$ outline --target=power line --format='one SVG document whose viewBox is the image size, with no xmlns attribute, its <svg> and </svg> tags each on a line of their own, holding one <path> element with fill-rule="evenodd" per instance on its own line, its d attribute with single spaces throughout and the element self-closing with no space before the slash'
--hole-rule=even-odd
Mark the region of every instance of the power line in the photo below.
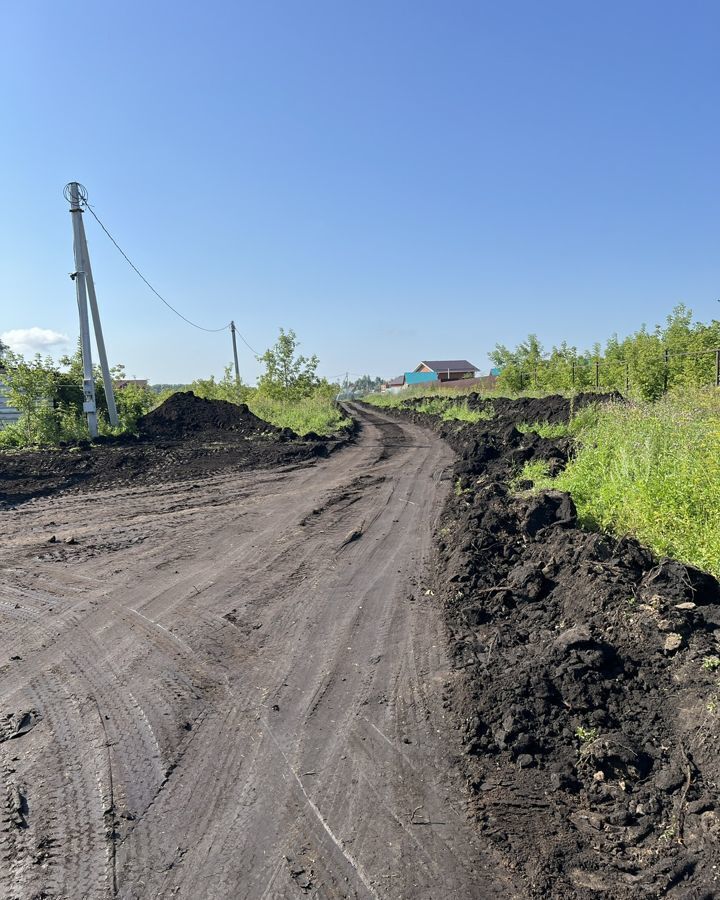
<svg viewBox="0 0 720 900">
<path fill-rule="evenodd" d="M 207 328 L 194 322 L 181 313 L 164 298 L 143 275 L 120 246 L 99 218 L 90 204 L 85 200 L 84 205 L 90 212 L 105 233 L 130 266 L 147 286 L 169 309 L 186 322 L 197 329 L 207 332 L 216 333 L 226 330 L 230 327 L 228 323 L 220 328 L 214 329 Z M 249 346 L 241 334 L 241 339 Z M 253 353 L 257 354 L 253 349 Z"/>
<path fill-rule="evenodd" d="M 257 357 L 263 356 L 259 353 L 248 343 L 248 341 L 244 337 L 238 330 L 235 326 L 235 332 L 252 353 Z"/>
</svg>

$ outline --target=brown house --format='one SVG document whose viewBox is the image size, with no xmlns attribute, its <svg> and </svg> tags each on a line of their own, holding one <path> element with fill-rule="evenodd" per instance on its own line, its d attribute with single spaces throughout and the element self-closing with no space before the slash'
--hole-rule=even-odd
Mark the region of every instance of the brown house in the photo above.
<svg viewBox="0 0 720 900">
<path fill-rule="evenodd" d="M 414 372 L 436 373 L 440 382 L 454 381 L 474 378 L 477 370 L 476 366 L 466 360 L 433 360 L 429 361 L 422 361 Z"/>
</svg>

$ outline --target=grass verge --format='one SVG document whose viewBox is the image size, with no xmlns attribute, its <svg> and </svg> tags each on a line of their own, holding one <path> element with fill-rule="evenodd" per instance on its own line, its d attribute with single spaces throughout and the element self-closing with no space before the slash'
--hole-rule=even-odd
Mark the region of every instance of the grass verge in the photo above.
<svg viewBox="0 0 720 900">
<path fill-rule="evenodd" d="M 620 534 L 631 533 L 659 555 L 671 556 L 720 576 L 720 391 L 710 389 L 643 404 L 602 406 L 572 427 L 579 449 L 563 473 L 553 479 L 536 471 L 522 471 L 520 478 L 531 478 L 539 488 L 550 486 L 571 492 L 583 524 Z"/>
<path fill-rule="evenodd" d="M 320 435 L 328 435 L 351 426 L 351 420 L 343 415 L 342 411 L 331 398 L 320 396 L 313 396 L 297 401 L 286 401 L 274 399 L 256 394 L 247 400 L 251 411 L 260 418 L 276 426 L 290 428 L 301 436 L 312 431 Z"/>
<path fill-rule="evenodd" d="M 410 389 L 400 395 L 386 394 L 372 394 L 365 397 L 364 401 L 379 408 L 402 408 L 408 400 L 419 399 L 424 401 L 413 407 L 416 412 L 440 416 L 445 421 L 459 421 L 472 423 L 493 418 L 493 413 L 489 410 L 473 410 L 468 407 L 467 398 L 463 393 L 459 395 L 457 389 L 448 389 L 447 393 L 442 393 L 437 390 L 430 396 L 423 392 L 412 393 Z"/>
</svg>

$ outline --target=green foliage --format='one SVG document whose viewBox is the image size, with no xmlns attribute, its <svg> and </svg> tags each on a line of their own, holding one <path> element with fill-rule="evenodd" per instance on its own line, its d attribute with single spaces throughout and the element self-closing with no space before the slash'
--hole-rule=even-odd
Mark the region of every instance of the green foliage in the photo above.
<svg viewBox="0 0 720 900">
<path fill-rule="evenodd" d="M 531 481 L 535 484 L 545 484 L 549 478 L 549 471 L 547 461 L 541 460 L 525 463 L 521 470 L 510 480 L 510 485 L 511 489 L 517 491 L 523 481 Z"/>
<path fill-rule="evenodd" d="M 537 422 L 531 423 L 521 422 L 514 427 L 521 433 L 535 433 L 542 437 L 549 438 L 558 438 L 566 436 L 570 433 L 569 424 L 559 423 L 561 424 L 552 424 L 544 422 Z"/>
<path fill-rule="evenodd" d="M 378 376 L 374 377 L 367 375 L 359 377 L 348 385 L 349 389 L 354 395 L 359 397 L 379 389 L 386 379 Z"/>
<path fill-rule="evenodd" d="M 382 394 L 368 394 L 362 398 L 364 402 L 379 408 L 396 408 L 401 407 L 403 403 L 407 398 L 399 394 L 384 393 Z"/>
<path fill-rule="evenodd" d="M 71 356 L 63 356 L 57 364 L 51 357 L 42 358 L 39 354 L 30 360 L 6 350 L 3 357 L 3 377 L 9 401 L 20 413 L 19 421 L 0 430 L 0 447 L 49 446 L 62 442 L 87 439 L 87 422 L 83 407 L 83 372 L 80 348 Z M 135 431 L 138 418 L 152 407 L 155 396 L 150 390 L 134 384 L 114 391 L 120 427 L 112 428 L 108 420 L 106 399 L 100 371 L 96 367 L 94 375 L 99 430 L 101 434 Z M 123 367 L 118 365 L 111 373 L 114 380 L 125 378 Z"/>
<path fill-rule="evenodd" d="M 334 401 L 339 387 L 315 376 L 318 357 L 296 356 L 297 341 L 293 331 L 284 332 L 281 328 L 279 341 L 261 359 L 265 362 L 266 370 L 257 389 L 236 382 L 232 365 L 226 366 L 222 378 L 199 379 L 184 387 L 203 398 L 248 404 L 256 415 L 280 427 L 289 427 L 301 435 L 313 431 L 319 434 L 329 434 L 349 426 L 351 422 Z M 62 357 L 59 362 L 37 356 L 29 361 L 2 348 L 3 379 L 10 404 L 21 412 L 19 421 L 0 430 L 0 447 L 49 446 L 60 442 L 87 439 L 86 417 L 83 411 L 83 371 L 80 347 L 73 355 Z M 94 374 L 100 434 L 135 432 L 140 417 L 166 400 L 179 387 L 174 385 L 156 386 L 157 390 L 132 384 L 114 390 L 120 427 L 111 429 L 107 415 L 107 406 L 100 372 L 96 367 Z M 125 380 L 124 367 L 118 366 L 111 371 L 114 381 Z"/>
<path fill-rule="evenodd" d="M 20 418 L 18 422 L 0 430 L 0 447 L 15 447 L 35 444 L 40 445 L 56 442 L 61 436 L 61 414 L 53 402 L 61 375 L 51 358 L 42 358 L 39 353 L 31 360 L 27 361 L 20 355 L 6 350 L 3 357 L 4 377 L 9 404 L 19 410 Z"/>
<path fill-rule="evenodd" d="M 636 332 L 621 340 L 615 334 L 607 340 L 604 348 L 598 343 L 592 349 L 582 352 L 564 342 L 552 348 L 548 357 L 544 355 L 542 347 L 534 334 L 512 351 L 500 343 L 490 355 L 493 363 L 503 369 L 497 384 L 502 392 L 516 393 L 532 391 L 571 393 L 591 389 L 616 390 L 642 400 L 658 399 L 667 389 L 696 387 L 713 384 L 715 375 L 715 350 L 720 348 L 720 321 L 714 320 L 709 324 L 693 323 L 691 311 L 681 303 L 669 315 L 664 326 L 657 325 L 651 332 L 644 325 Z"/>
<path fill-rule="evenodd" d="M 343 413 L 334 400 L 334 396 L 329 396 L 321 390 L 299 400 L 290 402 L 270 397 L 258 390 L 247 401 L 252 412 L 262 419 L 280 427 L 287 427 L 301 435 L 311 432 L 322 435 L 330 434 L 349 427 L 352 423 Z"/>
<path fill-rule="evenodd" d="M 449 404 L 442 413 L 441 416 L 444 421 L 458 421 L 472 423 L 491 420 L 494 416 L 492 410 L 474 410 L 469 408 L 466 401 Z"/>
<path fill-rule="evenodd" d="M 512 350 L 501 344 L 497 344 L 494 351 L 488 354 L 494 365 L 502 369 L 501 378 L 505 387 L 516 392 L 528 386 L 528 380 L 534 377 L 537 383 L 536 373 L 543 360 L 543 347 L 535 334 L 530 334 L 527 339 Z"/>
<path fill-rule="evenodd" d="M 246 403 L 253 391 L 250 387 L 235 379 L 233 364 L 228 364 L 221 379 L 217 380 L 212 375 L 207 379 L 197 379 L 188 386 L 188 390 L 193 391 L 196 396 L 206 399 L 221 400 L 237 403 Z"/>
<path fill-rule="evenodd" d="M 372 393 L 362 397 L 363 401 L 380 408 L 401 408 L 407 400 L 419 398 L 443 398 L 450 402 L 457 402 L 463 400 L 471 393 L 480 393 L 476 384 L 465 388 L 448 387 L 436 382 L 431 382 L 410 386 L 397 393 Z M 490 392 L 482 392 L 487 396 L 491 396 Z"/>
<path fill-rule="evenodd" d="M 704 658 L 702 664 L 702 668 L 709 671 L 714 671 L 720 668 L 720 657 L 713 655 Z"/>
<path fill-rule="evenodd" d="M 287 401 L 298 400 L 310 396 L 319 384 L 316 372 L 319 361 L 317 356 L 306 357 L 295 353 L 299 345 L 295 332 L 290 328 L 287 332 L 281 328 L 278 340 L 275 345 L 267 350 L 259 359 L 266 367 L 258 382 L 258 391 L 267 397 Z"/>
<path fill-rule="evenodd" d="M 556 479 L 532 478 L 541 486 L 552 486 L 571 492 L 583 523 L 619 534 L 631 533 L 658 554 L 674 557 L 720 576 L 720 393 L 711 389 L 676 392 L 654 403 L 612 404 L 600 407 L 596 415 L 577 431 L 578 453 Z"/>
<path fill-rule="evenodd" d="M 594 727 L 585 727 L 581 725 L 576 727 L 575 734 L 582 743 L 589 743 L 597 739 L 599 732 L 598 728 Z"/>
<path fill-rule="evenodd" d="M 137 427 L 138 419 L 152 409 L 156 402 L 155 394 L 150 389 L 137 385 L 130 384 L 115 390 L 115 399 L 119 422 L 118 432 L 126 432 L 137 433 Z"/>
<path fill-rule="evenodd" d="M 573 436 L 596 423 L 598 414 L 597 405 L 590 405 L 580 409 L 577 413 L 573 415 L 568 423 L 551 424 L 546 422 L 522 423 L 516 425 L 517 430 L 523 433 L 533 432 L 544 438 L 553 439 L 568 436 Z"/>
<path fill-rule="evenodd" d="M 419 393 L 412 393 L 409 389 L 399 394 L 373 394 L 363 397 L 364 401 L 379 408 L 401 408 L 406 405 L 408 401 L 417 398 L 424 398 L 423 402 L 412 407 L 416 412 L 439 416 L 445 421 L 458 421 L 472 423 L 493 418 L 494 414 L 491 409 L 483 410 L 474 410 L 469 408 L 465 394 L 449 388 L 445 394 L 436 390 L 429 396 Z"/>
</svg>

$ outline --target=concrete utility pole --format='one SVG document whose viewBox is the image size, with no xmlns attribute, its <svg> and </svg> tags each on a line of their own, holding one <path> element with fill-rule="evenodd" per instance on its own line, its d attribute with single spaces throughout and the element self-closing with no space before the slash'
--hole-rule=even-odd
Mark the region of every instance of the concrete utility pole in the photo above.
<svg viewBox="0 0 720 900">
<path fill-rule="evenodd" d="M 84 187 L 75 181 L 65 186 L 64 194 L 70 205 L 73 228 L 73 244 L 75 264 L 74 277 L 79 314 L 83 365 L 84 412 L 87 416 L 90 437 L 96 437 L 98 432 L 96 398 L 93 378 L 88 309 L 88 297 L 90 305 L 108 409 L 110 424 L 116 427 L 119 423 L 100 319 L 82 216 L 81 201 L 87 201 L 87 193 Z"/>
<path fill-rule="evenodd" d="M 230 327 L 232 338 L 236 384 L 240 386 L 240 380 L 238 356 L 236 338 L 236 330 L 234 321 L 231 320 Z"/>
</svg>

